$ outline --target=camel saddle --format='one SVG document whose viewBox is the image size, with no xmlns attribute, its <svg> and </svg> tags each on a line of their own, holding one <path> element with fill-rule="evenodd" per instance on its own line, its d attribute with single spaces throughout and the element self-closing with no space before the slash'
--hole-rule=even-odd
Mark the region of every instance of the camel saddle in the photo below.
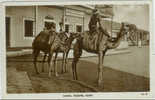
<svg viewBox="0 0 155 100">
<path fill-rule="evenodd" d="M 92 33 L 93 32 L 87 31 L 83 34 L 83 40 L 84 48 L 89 51 L 95 50 L 94 51 L 101 49 L 104 49 L 104 45 L 101 44 L 106 44 L 106 40 L 111 41 L 115 41 L 115 38 L 111 38 L 107 33 L 104 33 L 107 31 L 105 30 L 103 31 L 102 29 L 102 31 L 98 29 L 97 31 Z M 105 36 L 103 34 L 107 35 Z M 107 36 L 109 37 L 107 38 L 106 36 Z"/>
<path fill-rule="evenodd" d="M 98 38 L 102 35 L 98 33 L 100 32 L 93 32 L 93 33 L 89 31 L 87 31 L 83 34 L 83 36 L 84 34 L 83 39 L 84 48 L 88 50 L 98 50 L 99 41 L 100 39 Z"/>
</svg>

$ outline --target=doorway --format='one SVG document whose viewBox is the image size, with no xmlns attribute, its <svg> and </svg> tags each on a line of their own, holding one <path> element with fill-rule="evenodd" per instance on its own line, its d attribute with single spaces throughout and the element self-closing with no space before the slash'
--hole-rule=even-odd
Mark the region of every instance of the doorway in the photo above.
<svg viewBox="0 0 155 100">
<path fill-rule="evenodd" d="M 6 17 L 5 19 L 6 23 L 6 47 L 10 47 L 10 17 Z"/>
</svg>

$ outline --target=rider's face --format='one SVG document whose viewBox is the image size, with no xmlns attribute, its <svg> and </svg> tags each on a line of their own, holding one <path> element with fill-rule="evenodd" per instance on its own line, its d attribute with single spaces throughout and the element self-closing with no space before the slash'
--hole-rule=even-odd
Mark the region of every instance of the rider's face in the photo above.
<svg viewBox="0 0 155 100">
<path fill-rule="evenodd" d="M 56 29 L 54 26 L 52 27 L 51 28 L 52 31 L 56 31 Z"/>
</svg>

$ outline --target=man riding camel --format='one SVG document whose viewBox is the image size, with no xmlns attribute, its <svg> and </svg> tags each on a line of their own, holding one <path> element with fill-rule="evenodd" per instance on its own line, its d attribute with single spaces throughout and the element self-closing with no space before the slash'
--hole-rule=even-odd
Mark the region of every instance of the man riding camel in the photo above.
<svg viewBox="0 0 155 100">
<path fill-rule="evenodd" d="M 89 23 L 88 27 L 89 25 L 89 34 L 90 36 L 89 37 L 90 45 L 94 46 L 92 47 L 97 50 L 98 49 L 98 45 L 100 41 L 101 37 L 100 35 L 99 37 L 99 34 L 100 32 L 108 37 L 108 40 L 112 40 L 107 31 L 104 29 L 103 28 L 101 24 L 101 18 L 98 10 L 95 8 L 93 11 L 93 13 L 90 19 Z M 92 45 L 93 43 L 95 45 Z"/>
<path fill-rule="evenodd" d="M 110 37 L 108 33 L 104 31 L 107 31 L 104 29 L 103 28 L 101 24 L 101 18 L 98 10 L 95 8 L 93 11 L 93 13 L 89 22 L 89 26 L 88 24 L 89 28 L 89 30 L 91 35 L 97 33 L 95 32 L 99 32 L 96 30 L 100 29 L 99 30 L 109 37 Z M 99 23 L 99 28 L 98 26 Z"/>
</svg>

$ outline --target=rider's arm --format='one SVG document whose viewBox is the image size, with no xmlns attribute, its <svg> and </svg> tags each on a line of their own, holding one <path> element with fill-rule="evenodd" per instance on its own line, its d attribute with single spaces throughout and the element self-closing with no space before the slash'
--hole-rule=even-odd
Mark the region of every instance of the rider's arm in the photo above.
<svg viewBox="0 0 155 100">
<path fill-rule="evenodd" d="M 99 27 L 102 27 L 101 20 L 101 16 L 99 16 L 98 21 Z"/>
</svg>

